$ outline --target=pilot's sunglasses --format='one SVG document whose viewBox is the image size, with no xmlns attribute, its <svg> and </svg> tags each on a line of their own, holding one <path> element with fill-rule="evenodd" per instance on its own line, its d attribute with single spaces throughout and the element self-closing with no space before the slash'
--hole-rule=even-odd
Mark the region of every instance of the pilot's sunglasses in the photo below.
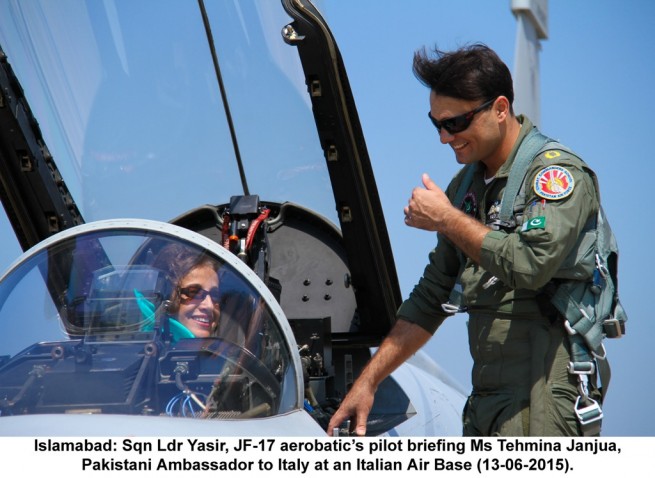
<svg viewBox="0 0 655 478">
<path fill-rule="evenodd" d="M 179 288 L 180 301 L 183 305 L 191 301 L 195 301 L 202 302 L 209 295 L 214 305 L 214 306 L 218 306 L 220 298 L 219 288 L 213 288 L 208 291 L 196 285 L 192 285 L 184 288 Z"/>
<path fill-rule="evenodd" d="M 474 109 L 464 114 L 438 121 L 428 111 L 428 115 L 432 123 L 440 134 L 443 127 L 448 133 L 453 134 L 459 133 L 467 129 L 470 125 L 476 114 L 486 109 L 494 103 L 496 99 L 493 99 L 486 102 Z"/>
</svg>

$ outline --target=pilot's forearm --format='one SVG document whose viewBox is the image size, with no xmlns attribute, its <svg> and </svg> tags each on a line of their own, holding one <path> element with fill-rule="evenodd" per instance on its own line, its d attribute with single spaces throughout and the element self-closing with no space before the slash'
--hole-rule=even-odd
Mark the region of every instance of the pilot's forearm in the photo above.
<svg viewBox="0 0 655 478">
<path fill-rule="evenodd" d="M 355 382 L 338 409 L 332 417 L 328 426 L 329 434 L 346 419 L 351 417 L 354 421 L 354 433 L 363 437 L 366 433 L 367 418 L 373 405 L 375 392 L 380 383 L 399 366 L 422 346 L 432 336 L 429 332 L 417 325 L 404 320 L 398 320 L 387 337 L 383 341 L 378 350 L 365 367 L 359 377 Z"/>
<path fill-rule="evenodd" d="M 435 221 L 436 230 L 445 236 L 463 252 L 468 257 L 476 263 L 480 263 L 482 244 L 485 236 L 492 230 L 478 221 L 455 208 L 451 208 L 448 212 Z"/>
<path fill-rule="evenodd" d="M 357 382 L 367 383 L 374 391 L 382 381 L 405 361 L 425 344 L 430 339 L 431 334 L 421 327 L 413 323 L 406 321 L 401 318 L 396 323 L 375 354 L 363 370 Z"/>
</svg>

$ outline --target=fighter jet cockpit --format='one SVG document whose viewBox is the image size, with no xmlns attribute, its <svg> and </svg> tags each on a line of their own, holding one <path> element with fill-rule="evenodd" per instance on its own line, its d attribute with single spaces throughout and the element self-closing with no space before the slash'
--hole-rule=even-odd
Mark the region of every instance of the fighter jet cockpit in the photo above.
<svg viewBox="0 0 655 478">
<path fill-rule="evenodd" d="M 324 435 L 331 416 L 395 321 L 401 295 L 383 210 L 345 66 L 325 19 L 312 0 L 84 1 L 0 1 L 0 236 L 3 254 L 15 259 L 0 277 L 0 435 L 134 435 Z M 419 354 L 379 386 L 366 433 L 458 434 L 463 393 L 436 364 Z M 350 434 L 348 422 L 330 433 Z"/>
<path fill-rule="evenodd" d="M 171 225 L 126 220 L 83 226 L 38 248 L 11 270 L 0 285 L 0 352 L 0 415 L 49 414 L 124 414 L 203 418 L 251 418 L 275 415 L 298 407 L 297 371 L 290 352 L 289 333 L 281 329 L 281 312 L 271 294 L 240 260 L 223 248 Z"/>
</svg>

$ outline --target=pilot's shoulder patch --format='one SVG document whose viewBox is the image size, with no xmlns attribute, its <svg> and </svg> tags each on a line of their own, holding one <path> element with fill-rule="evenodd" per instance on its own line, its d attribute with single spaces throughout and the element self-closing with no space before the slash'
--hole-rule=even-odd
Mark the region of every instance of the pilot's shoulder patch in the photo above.
<svg viewBox="0 0 655 478">
<path fill-rule="evenodd" d="M 544 199 L 555 200 L 563 199 L 571 194 L 574 188 L 574 179 L 570 172 L 564 167 L 555 165 L 546 167 L 539 171 L 536 176 L 534 182 L 533 187 L 536 194 Z"/>
</svg>

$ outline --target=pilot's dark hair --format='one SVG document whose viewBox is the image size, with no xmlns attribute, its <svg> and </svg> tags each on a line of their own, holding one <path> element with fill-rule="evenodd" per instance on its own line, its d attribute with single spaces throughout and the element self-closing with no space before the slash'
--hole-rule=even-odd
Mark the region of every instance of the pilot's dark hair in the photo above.
<svg viewBox="0 0 655 478">
<path fill-rule="evenodd" d="M 430 56 L 424 48 L 416 51 L 413 60 L 413 71 L 418 80 L 438 95 L 451 97 L 456 99 L 489 101 L 503 95 L 508 99 L 511 109 L 514 99 L 514 94 L 512 77 L 508 67 L 490 47 L 480 43 L 475 43 L 450 52 L 441 51 L 435 47 L 433 51 L 434 56 Z"/>
<path fill-rule="evenodd" d="M 180 300 L 178 286 L 181 280 L 192 270 L 199 266 L 208 266 L 217 272 L 220 266 L 218 262 L 206 253 L 180 243 L 171 243 L 161 249 L 153 263 L 152 266 L 166 272 L 169 277 L 171 290 L 168 309 L 169 313 L 175 313 L 179 310 Z"/>
</svg>

